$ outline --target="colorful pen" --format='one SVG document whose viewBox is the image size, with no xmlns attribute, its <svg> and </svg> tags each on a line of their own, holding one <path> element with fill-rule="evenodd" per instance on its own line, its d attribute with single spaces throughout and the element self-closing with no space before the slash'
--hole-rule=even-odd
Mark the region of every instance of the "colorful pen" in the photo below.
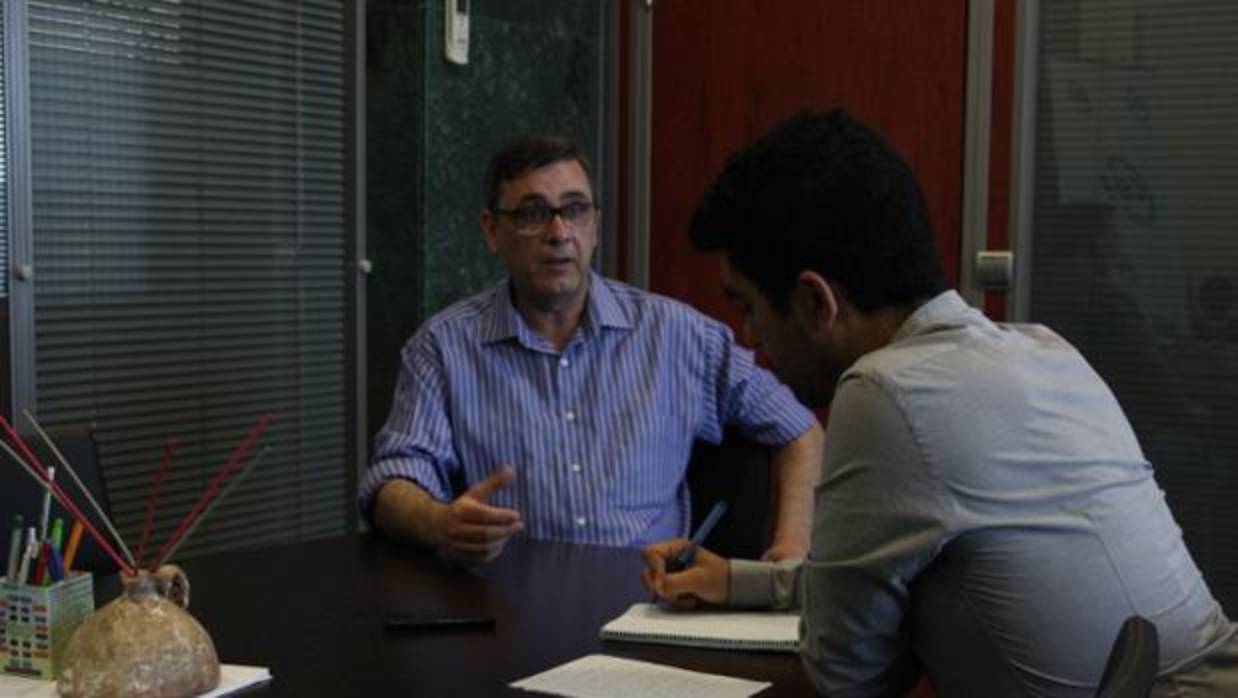
<svg viewBox="0 0 1238 698">
<path fill-rule="evenodd" d="M 65 574 L 67 575 L 71 570 L 79 549 L 80 544 L 84 528 L 80 520 L 75 520 L 71 528 L 67 545 L 63 559 Z"/>
<path fill-rule="evenodd" d="M 49 541 L 53 547 L 58 550 L 62 549 L 63 535 L 63 528 L 64 522 L 61 517 L 56 517 L 53 522 L 51 528 L 50 539 Z"/>
<path fill-rule="evenodd" d="M 58 548 L 48 545 L 48 558 L 47 569 L 48 583 L 54 583 L 62 581 L 66 577 L 63 561 Z"/>
<path fill-rule="evenodd" d="M 15 514 L 12 521 L 12 527 L 6 573 L 6 580 L 11 583 L 20 583 L 17 578 L 20 561 L 24 554 L 23 542 L 24 520 L 22 514 Z"/>
<path fill-rule="evenodd" d="M 40 542 L 47 539 L 49 522 L 52 493 L 51 487 L 46 487 L 44 493 L 40 521 L 40 526 L 38 532 Z M 46 471 L 46 481 L 49 485 L 54 482 L 55 476 L 55 467 L 48 467 Z"/>
<path fill-rule="evenodd" d="M 38 545 L 38 554 L 35 565 L 35 570 L 30 581 L 31 584 L 41 586 L 47 584 L 48 580 L 48 565 L 51 547 L 49 543 L 44 542 Z"/>
<path fill-rule="evenodd" d="M 16 582 L 23 585 L 27 584 L 27 577 L 29 573 L 31 559 L 37 556 L 37 529 L 32 525 L 28 530 L 27 542 L 20 561 L 18 572 L 16 578 Z"/>
</svg>

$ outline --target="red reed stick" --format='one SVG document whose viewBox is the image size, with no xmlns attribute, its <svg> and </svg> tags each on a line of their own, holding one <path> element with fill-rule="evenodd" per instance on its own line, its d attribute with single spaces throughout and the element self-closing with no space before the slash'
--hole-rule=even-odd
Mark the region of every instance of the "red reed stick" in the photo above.
<svg viewBox="0 0 1238 698">
<path fill-rule="evenodd" d="M 0 424 L 16 447 L 29 462 L 26 467 L 48 488 L 59 503 L 73 515 L 75 519 L 81 522 L 87 531 L 118 566 L 121 571 L 132 576 L 135 572 L 131 566 L 122 559 L 88 519 L 68 497 L 57 483 L 47 478 L 47 469 L 28 447 L 7 419 L 0 415 Z"/>
<path fill-rule="evenodd" d="M 153 524 L 153 515 L 158 502 L 161 485 L 165 478 L 169 469 L 172 455 L 179 445 L 179 440 L 170 437 L 163 445 L 161 462 L 153 483 L 151 493 L 148 499 L 140 538 L 135 557 L 135 565 L 141 567 L 144 550 L 149 538 Z"/>
<path fill-rule="evenodd" d="M 183 518 L 169 539 L 160 549 L 155 558 L 155 562 L 151 569 L 157 569 L 165 560 L 165 555 L 176 545 L 187 530 L 215 496 L 222 485 L 232 474 L 254 444 L 261 436 L 274 418 L 273 415 L 267 414 L 260 417 L 244 439 L 233 451 L 189 513 Z"/>
</svg>

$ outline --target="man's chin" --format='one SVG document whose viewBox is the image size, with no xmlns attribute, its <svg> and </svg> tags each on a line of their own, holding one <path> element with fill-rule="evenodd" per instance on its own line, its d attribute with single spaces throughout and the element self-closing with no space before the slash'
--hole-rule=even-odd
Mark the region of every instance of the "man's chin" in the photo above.
<svg viewBox="0 0 1238 698">
<path fill-rule="evenodd" d="M 798 401 L 809 408 L 828 408 L 832 402 L 834 395 L 834 385 L 823 386 L 815 385 L 810 382 L 798 382 L 788 384 Z"/>
<path fill-rule="evenodd" d="M 549 297 L 573 297 L 580 293 L 582 285 L 580 281 L 579 277 L 566 275 L 543 279 L 536 289 L 539 294 Z"/>
<path fill-rule="evenodd" d="M 583 293 L 582 285 L 578 280 L 569 283 L 566 279 L 555 281 L 545 281 L 533 285 L 528 291 L 529 300 L 537 306 L 545 308 L 557 308 L 569 304 Z"/>
</svg>

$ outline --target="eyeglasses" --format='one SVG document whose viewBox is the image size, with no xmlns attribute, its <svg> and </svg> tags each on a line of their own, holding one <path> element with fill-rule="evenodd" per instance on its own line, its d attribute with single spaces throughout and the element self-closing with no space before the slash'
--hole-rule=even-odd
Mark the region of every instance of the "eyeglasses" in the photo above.
<svg viewBox="0 0 1238 698">
<path fill-rule="evenodd" d="M 556 208 L 543 204 L 533 204 L 510 209 L 495 208 L 492 212 L 511 218 L 517 234 L 527 236 L 536 235 L 543 231 L 556 215 L 569 227 L 575 230 L 586 228 L 593 223 L 599 207 L 595 202 L 573 201 Z"/>
</svg>

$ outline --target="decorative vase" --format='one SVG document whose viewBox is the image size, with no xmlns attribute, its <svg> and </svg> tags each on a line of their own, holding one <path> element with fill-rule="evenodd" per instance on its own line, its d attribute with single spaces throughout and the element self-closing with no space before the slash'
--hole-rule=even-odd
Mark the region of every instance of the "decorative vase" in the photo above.
<svg viewBox="0 0 1238 698">
<path fill-rule="evenodd" d="M 177 566 L 165 565 L 153 574 L 140 570 L 136 576 L 123 576 L 124 593 L 89 617 L 77 628 L 66 649 L 57 688 L 62 698 L 186 698 L 214 689 L 220 681 L 220 666 L 213 643 L 203 627 L 188 613 L 189 585 L 184 572 Z"/>
</svg>

